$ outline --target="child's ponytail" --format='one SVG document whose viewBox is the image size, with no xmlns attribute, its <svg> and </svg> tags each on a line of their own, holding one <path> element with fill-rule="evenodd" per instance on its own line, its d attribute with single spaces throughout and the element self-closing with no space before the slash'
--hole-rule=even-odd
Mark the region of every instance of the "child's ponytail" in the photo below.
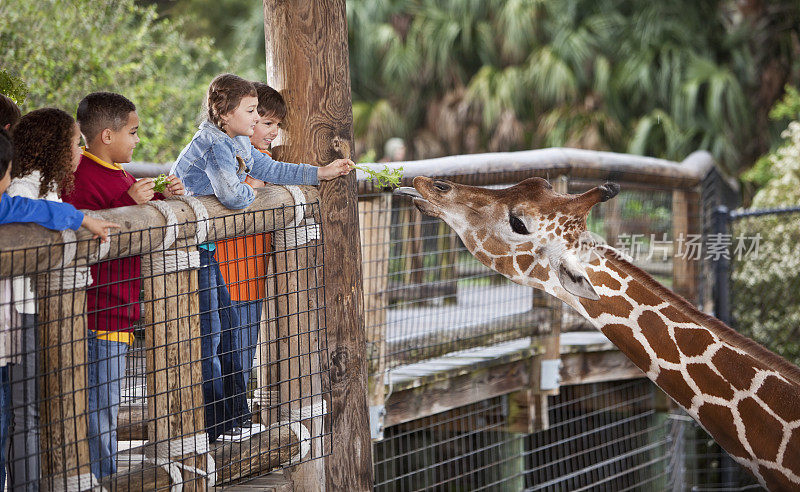
<svg viewBox="0 0 800 492">
<path fill-rule="evenodd" d="M 227 73 L 219 75 L 213 79 L 209 87 L 207 95 L 206 104 L 208 120 L 224 131 L 224 124 L 221 116 L 226 115 L 235 110 L 243 98 L 247 96 L 257 97 L 256 89 L 252 83 L 234 74 Z"/>
</svg>

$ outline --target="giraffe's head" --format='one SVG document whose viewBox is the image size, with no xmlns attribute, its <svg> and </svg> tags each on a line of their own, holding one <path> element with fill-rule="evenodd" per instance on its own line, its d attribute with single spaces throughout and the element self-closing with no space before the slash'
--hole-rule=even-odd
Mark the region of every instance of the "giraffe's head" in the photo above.
<svg viewBox="0 0 800 492">
<path fill-rule="evenodd" d="M 620 187 L 613 183 L 607 183 L 579 195 L 562 194 L 555 192 L 547 180 L 536 177 L 527 179 L 512 187 L 501 189 L 494 189 L 470 186 L 418 176 L 413 182 L 414 187 L 399 188 L 395 193 L 412 197 L 415 205 L 423 213 L 440 218 L 453 228 L 473 255 L 485 265 L 519 283 L 542 289 L 563 298 L 564 291 L 578 297 L 596 300 L 598 296 L 588 278 L 579 256 L 580 250 L 587 238 L 586 217 L 593 206 L 616 196 Z"/>
</svg>

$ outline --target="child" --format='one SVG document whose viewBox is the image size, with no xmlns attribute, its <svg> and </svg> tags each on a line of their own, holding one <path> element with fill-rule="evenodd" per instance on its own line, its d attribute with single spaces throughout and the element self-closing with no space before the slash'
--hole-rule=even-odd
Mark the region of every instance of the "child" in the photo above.
<svg viewBox="0 0 800 492">
<path fill-rule="evenodd" d="M 317 185 L 320 179 L 332 179 L 349 172 L 354 164 L 346 159 L 336 160 L 324 167 L 279 162 L 257 151 L 249 140 L 259 119 L 257 93 L 252 83 L 232 74 L 221 74 L 210 83 L 207 95 L 207 121 L 203 122 L 190 143 L 185 147 L 172 167 L 172 172 L 184 181 L 188 190 L 197 195 L 215 195 L 227 208 L 240 209 L 251 204 L 256 196 L 253 187 L 246 182 L 247 174 L 258 180 L 279 184 L 296 184 Z M 244 396 L 244 383 L 241 373 L 241 362 L 234 332 L 240 324 L 234 311 L 217 262 L 214 256 L 214 243 L 200 244 L 201 266 L 199 276 L 203 370 L 203 389 L 206 408 L 206 429 L 212 442 L 225 432 L 227 438 L 243 437 L 241 426 L 250 420 Z"/>
<path fill-rule="evenodd" d="M 140 317 L 139 293 L 141 285 L 140 274 L 140 258 L 136 256 L 102 262 L 90 267 L 94 285 L 87 290 L 88 362 L 89 394 L 88 402 L 89 422 L 89 442 L 92 472 L 98 479 L 115 473 L 117 448 L 116 429 L 120 390 L 120 381 L 125 375 L 125 358 L 128 348 L 134 342 L 133 325 Z M 120 162 L 131 162 L 133 151 L 139 140 L 138 135 L 139 120 L 134 103 L 116 93 L 98 92 L 87 95 L 78 105 L 77 120 L 86 145 L 74 176 L 74 189 L 63 196 L 64 200 L 80 208 L 95 210 L 147 203 L 148 201 L 183 193 L 183 184 L 174 176 L 169 176 L 169 183 L 163 195 L 153 193 L 154 181 L 148 177 L 138 181 L 125 171 Z"/>
<path fill-rule="evenodd" d="M 30 426 L 37 405 L 35 387 L 31 392 L 30 385 L 35 385 L 35 357 L 31 368 L 29 358 L 20 358 L 18 354 L 12 353 L 11 345 L 4 343 L 0 345 L 0 359 L 6 364 L 0 368 L 0 377 L 3 387 L 0 393 L 0 472 L 0 491 L 5 486 L 5 445 L 11 421 L 15 423 L 14 435 L 21 439 L 12 441 L 10 448 L 11 458 L 21 460 L 22 471 L 18 469 L 16 461 L 12 462 L 9 490 L 38 490 L 38 464 L 33 460 L 22 460 L 23 456 L 35 459 L 38 448 L 30 449 L 30 438 L 37 439 Z M 53 230 L 77 229 L 82 225 L 106 242 L 109 228 L 119 228 L 118 224 L 90 217 L 75 209 L 72 205 L 46 200 L 40 200 L 5 194 L 11 183 L 13 149 L 10 137 L 4 129 L 0 129 L 0 215 L 0 224 L 31 222 Z M 19 330 L 21 324 L 24 337 L 22 345 L 25 352 L 31 350 L 29 339 L 30 331 L 36 332 L 34 315 L 25 312 L 33 295 L 23 283 L 23 289 L 11 289 L 11 280 L 1 280 L 0 285 L 0 325 L 5 343 L 11 330 Z M 14 401 L 13 411 L 24 417 L 12 421 L 11 404 L 12 397 Z M 26 378 L 20 383 L 18 374 L 20 370 Z M 17 369 L 15 362 L 21 359 L 23 367 Z M 27 392 L 20 401 L 17 391 Z M 9 386 L 9 366 L 11 367 L 12 380 Z M 12 386 L 14 395 L 9 394 Z"/>
<path fill-rule="evenodd" d="M 68 114 L 56 108 L 44 108 L 27 113 L 17 124 L 14 131 L 15 165 L 12 171 L 12 181 L 7 195 L 60 201 L 59 192 L 72 187 L 73 175 L 80 157 L 80 132 L 74 119 Z M 38 406 L 35 401 L 37 393 L 36 373 L 37 361 L 37 331 L 35 327 L 36 300 L 29 277 L 17 277 L 13 281 L 16 310 L 21 321 L 21 363 L 11 365 L 9 374 L 13 417 L 8 459 L 9 467 L 9 485 L 12 490 L 38 490 L 39 467 L 38 456 Z"/>
<path fill-rule="evenodd" d="M 223 278 L 228 288 L 234 309 L 241 323 L 237 331 L 237 340 L 240 351 L 243 377 L 246 388 L 250 380 L 253 361 L 257 344 L 262 302 L 265 293 L 266 255 L 269 249 L 270 239 L 269 234 L 259 234 L 217 242 L 216 258 L 220 265 Z M 277 136 L 280 123 L 286 116 L 287 110 L 283 97 L 274 89 L 263 83 L 254 81 L 258 99 L 257 111 L 260 118 L 250 138 L 252 145 L 260 152 L 271 156 L 269 150 L 272 142 Z M 264 186 L 265 182 L 248 175 L 244 182 L 255 188 Z"/>
</svg>

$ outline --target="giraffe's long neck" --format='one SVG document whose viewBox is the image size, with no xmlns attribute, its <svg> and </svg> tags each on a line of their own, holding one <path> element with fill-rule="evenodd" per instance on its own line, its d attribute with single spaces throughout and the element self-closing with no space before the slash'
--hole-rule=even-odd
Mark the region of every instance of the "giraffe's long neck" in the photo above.
<svg viewBox="0 0 800 492">
<path fill-rule="evenodd" d="M 572 299 L 568 303 L 576 307 L 660 387 L 702 425 L 725 450 L 750 470 L 771 490 L 796 490 L 800 488 L 800 369 L 696 309 L 683 299 L 662 286 L 641 270 L 605 251 L 585 267 L 600 300 Z"/>
</svg>

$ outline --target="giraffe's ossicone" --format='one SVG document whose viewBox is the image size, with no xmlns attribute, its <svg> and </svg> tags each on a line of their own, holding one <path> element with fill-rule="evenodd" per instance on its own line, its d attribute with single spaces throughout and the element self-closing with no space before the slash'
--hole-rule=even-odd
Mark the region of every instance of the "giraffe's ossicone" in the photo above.
<svg viewBox="0 0 800 492">
<path fill-rule="evenodd" d="M 557 193 L 543 178 L 531 178 L 504 189 L 488 189 L 417 176 L 412 187 L 399 188 L 396 193 L 410 197 L 422 213 L 441 218 L 453 228 L 468 249 L 480 262 L 518 283 L 540 289 L 564 301 L 597 327 L 649 377 L 706 429 L 723 448 L 771 490 L 800 490 L 800 369 L 704 313 L 636 267 L 614 248 L 604 244 L 587 231 L 586 218 L 592 207 L 617 195 L 619 186 L 610 182 L 579 195 Z"/>
</svg>

